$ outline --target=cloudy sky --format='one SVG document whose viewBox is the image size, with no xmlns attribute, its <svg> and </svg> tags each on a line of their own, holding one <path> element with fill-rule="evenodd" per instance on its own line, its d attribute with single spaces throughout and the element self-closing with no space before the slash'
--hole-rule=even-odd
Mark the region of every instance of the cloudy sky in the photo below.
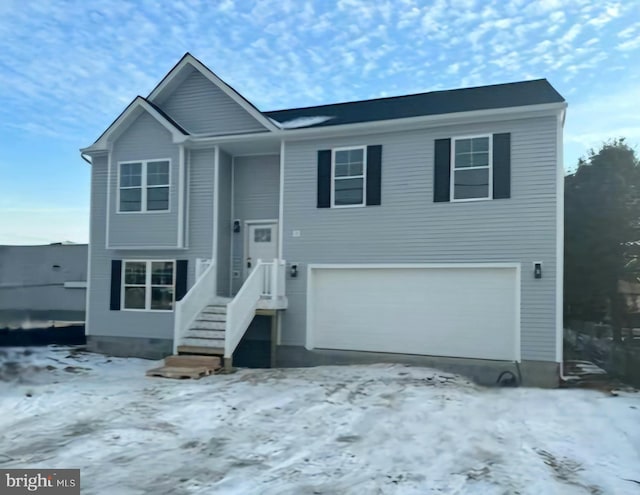
<svg viewBox="0 0 640 495">
<path fill-rule="evenodd" d="M 267 1 L 229 0 L 105 1 L 0 0 L 0 243 L 44 243 L 65 240 L 87 242 L 88 225 L 89 166 L 79 158 L 78 148 L 91 144 L 137 94 L 146 95 L 186 51 L 190 51 L 259 108 L 268 110 L 546 77 L 570 103 L 565 131 L 565 165 L 570 169 L 588 149 L 611 137 L 626 136 L 632 145 L 640 144 L 640 1 L 534 0 L 351 0 L 323 1 L 283 0 Z"/>
</svg>

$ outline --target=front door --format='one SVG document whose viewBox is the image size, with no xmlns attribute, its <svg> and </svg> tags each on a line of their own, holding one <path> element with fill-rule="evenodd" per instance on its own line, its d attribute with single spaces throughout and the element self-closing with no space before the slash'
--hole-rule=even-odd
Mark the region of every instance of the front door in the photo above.
<svg viewBox="0 0 640 495">
<path fill-rule="evenodd" d="M 249 223 L 247 230 L 247 248 L 245 264 L 244 277 L 246 279 L 255 267 L 259 258 L 264 262 L 269 262 L 277 257 L 277 223 Z"/>
</svg>

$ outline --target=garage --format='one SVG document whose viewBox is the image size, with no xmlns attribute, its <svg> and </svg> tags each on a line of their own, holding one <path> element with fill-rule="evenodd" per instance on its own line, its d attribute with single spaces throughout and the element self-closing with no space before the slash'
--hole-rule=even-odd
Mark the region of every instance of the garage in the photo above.
<svg viewBox="0 0 640 495">
<path fill-rule="evenodd" d="M 515 361 L 520 361 L 520 283 L 519 264 L 393 265 L 309 265 L 307 304 L 307 348 L 378 352 Z"/>
</svg>

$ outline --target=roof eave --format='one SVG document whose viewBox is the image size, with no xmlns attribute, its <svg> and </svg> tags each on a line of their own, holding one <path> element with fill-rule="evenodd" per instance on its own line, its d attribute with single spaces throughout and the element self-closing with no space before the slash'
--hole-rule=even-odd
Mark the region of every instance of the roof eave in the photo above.
<svg viewBox="0 0 640 495">
<path fill-rule="evenodd" d="M 443 114 L 364 122 L 291 129 L 280 129 L 269 136 L 285 139 L 304 139 L 316 136 L 323 136 L 335 134 L 344 135 L 345 131 L 360 134 L 382 130 L 402 130 L 415 128 L 497 120 L 520 115 L 527 117 L 538 115 L 558 115 L 568 107 L 565 101 L 552 103 L 469 111 Z M 190 136 L 186 141 L 197 143 L 213 143 L 234 141 L 255 138 L 256 133 L 242 135 L 202 137 Z"/>
<path fill-rule="evenodd" d="M 128 120 L 133 112 L 140 108 L 148 113 L 168 131 L 171 132 L 173 143 L 182 143 L 188 138 L 188 134 L 186 134 L 171 121 L 159 112 L 143 98 L 138 95 L 118 117 L 92 145 L 80 149 L 80 153 L 92 153 L 108 151 L 109 147 L 110 138 L 118 129 L 122 125 Z"/>
</svg>

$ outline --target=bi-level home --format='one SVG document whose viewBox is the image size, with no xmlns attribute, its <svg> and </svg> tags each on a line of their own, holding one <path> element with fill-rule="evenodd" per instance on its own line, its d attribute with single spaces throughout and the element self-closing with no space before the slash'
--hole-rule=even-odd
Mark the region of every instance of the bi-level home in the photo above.
<svg viewBox="0 0 640 495">
<path fill-rule="evenodd" d="M 566 102 L 545 79 L 265 112 L 258 109 L 190 54 L 186 54 L 147 97 L 137 97 L 93 144 L 80 151 L 92 168 L 87 337 L 91 349 L 114 354 L 157 358 L 171 353 L 220 354 L 228 363 L 257 315 L 269 315 L 274 330 L 275 364 L 281 366 L 385 360 L 457 364 L 498 374 L 509 369 L 527 384 L 557 385 L 562 359 L 563 186 L 562 139 Z"/>
</svg>

